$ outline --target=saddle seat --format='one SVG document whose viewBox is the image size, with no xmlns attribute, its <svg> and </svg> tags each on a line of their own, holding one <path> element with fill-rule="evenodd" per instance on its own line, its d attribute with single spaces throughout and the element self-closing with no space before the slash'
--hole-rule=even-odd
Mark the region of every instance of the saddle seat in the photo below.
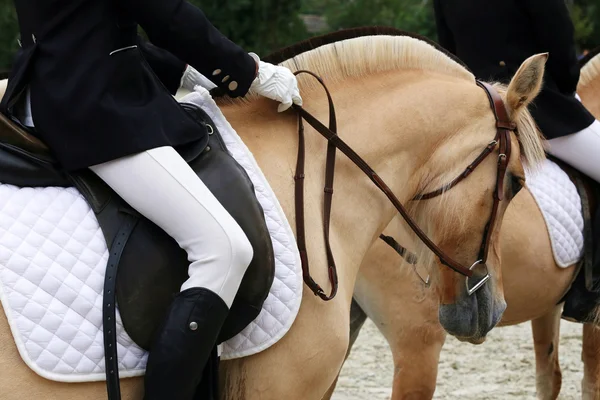
<svg viewBox="0 0 600 400">
<path fill-rule="evenodd" d="M 133 209 L 99 178 L 88 169 L 69 174 L 62 171 L 46 145 L 31 132 L 0 113 L 0 182 L 21 187 L 75 186 L 93 209 L 109 249 L 126 216 L 135 216 L 137 222 L 126 243 L 119 261 L 116 283 L 117 303 L 124 327 L 131 338 L 142 348 L 148 349 L 172 299 L 188 276 L 187 271 L 189 264 L 186 254 L 168 234 Z M 259 315 L 274 279 L 275 267 L 273 248 L 261 206 L 256 197 L 252 183 L 245 171 L 229 154 L 214 124 L 203 110 L 191 104 L 181 104 L 199 124 L 199 129 L 207 129 L 207 139 L 177 150 L 243 229 L 254 249 L 254 257 L 244 277 L 219 338 L 220 342 L 228 340 L 240 332 Z"/>
</svg>

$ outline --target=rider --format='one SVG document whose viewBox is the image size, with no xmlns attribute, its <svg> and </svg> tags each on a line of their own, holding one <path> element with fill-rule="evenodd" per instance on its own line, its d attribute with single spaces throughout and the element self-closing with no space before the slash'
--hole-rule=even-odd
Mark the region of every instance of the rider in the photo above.
<svg viewBox="0 0 600 400">
<path fill-rule="evenodd" d="M 89 168 L 110 186 L 128 203 L 174 238 L 187 253 L 190 263 L 189 276 L 174 299 L 156 336 L 148 360 L 145 379 L 145 399 L 191 399 L 253 254 L 252 249 L 243 231 L 173 147 L 206 139 L 207 133 L 173 98 L 148 65 L 138 47 L 138 22 L 153 43 L 191 65 L 232 97 L 243 96 L 250 91 L 280 102 L 280 112 L 301 101 L 296 79 L 290 70 L 260 61 L 256 55 L 247 53 L 229 40 L 213 27 L 201 11 L 184 0 L 14 0 L 19 21 L 22 48 L 18 52 L 0 108 L 1 112 L 18 119 L 26 126 L 35 127 L 36 133 L 48 146 L 66 172 Z"/>
<path fill-rule="evenodd" d="M 442 46 L 465 62 L 479 79 L 488 79 L 508 83 L 525 59 L 535 53 L 549 52 L 544 86 L 530 110 L 543 135 L 547 138 L 547 149 L 549 153 L 576 168 L 600 183 L 600 123 L 581 103 L 576 93 L 580 73 L 574 40 L 574 28 L 564 0 L 434 0 L 438 38 Z M 592 310 L 600 303 L 600 292 L 587 292 L 583 279 L 578 279 L 566 299 L 562 317 L 582 322 L 594 321 Z M 600 269 L 600 244 L 595 243 L 594 266 L 595 275 Z M 594 227 L 596 238 L 600 238 L 600 212 L 598 211 Z"/>
</svg>

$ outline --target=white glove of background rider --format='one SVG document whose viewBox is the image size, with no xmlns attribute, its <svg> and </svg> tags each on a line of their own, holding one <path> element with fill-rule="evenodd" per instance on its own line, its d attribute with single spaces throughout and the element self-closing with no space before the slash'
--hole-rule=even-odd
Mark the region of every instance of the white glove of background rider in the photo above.
<svg viewBox="0 0 600 400">
<path fill-rule="evenodd" d="M 278 107 L 279 113 L 288 109 L 294 104 L 302 105 L 302 101 L 299 91 L 296 76 L 287 68 L 267 63 L 261 61 L 255 53 L 249 53 L 257 62 L 259 66 L 258 75 L 253 82 L 250 88 L 250 91 L 281 103 Z"/>
</svg>

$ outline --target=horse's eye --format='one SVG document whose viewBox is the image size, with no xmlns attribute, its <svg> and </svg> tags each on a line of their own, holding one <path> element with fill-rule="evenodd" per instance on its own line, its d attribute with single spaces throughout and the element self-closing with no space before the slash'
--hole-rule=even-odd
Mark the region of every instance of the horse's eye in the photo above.
<svg viewBox="0 0 600 400">
<path fill-rule="evenodd" d="M 511 193 L 512 197 L 516 196 L 518 192 L 522 189 L 525 183 L 525 178 L 511 174 L 510 181 L 510 185 Z"/>
</svg>

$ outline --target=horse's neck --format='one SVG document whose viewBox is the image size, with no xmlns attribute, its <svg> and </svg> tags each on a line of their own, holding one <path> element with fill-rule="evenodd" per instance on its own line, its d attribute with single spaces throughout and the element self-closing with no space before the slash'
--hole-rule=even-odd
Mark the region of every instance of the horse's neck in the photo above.
<svg viewBox="0 0 600 400">
<path fill-rule="evenodd" d="M 335 188 L 331 229 L 332 245 L 338 266 L 344 265 L 345 274 L 340 277 L 352 280 L 348 284 L 353 286 L 355 276 L 362 260 L 371 244 L 393 216 L 393 209 L 385 197 L 355 165 L 338 151 L 336 166 Z M 275 103 L 259 101 L 246 107 L 234 106 L 224 107 L 225 115 L 252 152 L 278 197 L 284 211 L 294 228 L 295 222 L 294 182 L 298 145 L 298 121 L 296 115 L 291 111 L 283 115 L 268 110 L 276 109 Z M 339 134 L 354 149 L 370 163 L 400 197 L 401 201 L 407 201 L 412 190 L 405 183 L 411 182 L 413 171 L 409 166 L 416 163 L 412 155 L 398 150 L 401 146 L 400 140 L 387 140 L 385 134 L 374 130 L 385 131 L 385 114 L 378 118 L 373 116 L 374 110 L 363 111 L 346 107 L 340 102 L 337 109 Z M 315 278 L 321 282 L 326 282 L 326 262 L 323 241 L 322 209 L 325 161 L 327 141 L 306 124 L 306 157 L 305 212 L 307 245 Z M 318 100 L 304 98 L 305 107 L 321 121 L 327 121 L 327 104 Z"/>
<path fill-rule="evenodd" d="M 0 80 L 0 98 L 1 100 L 6 91 L 8 83 L 8 79 L 2 79 L 4 80 Z"/>
<path fill-rule="evenodd" d="M 588 84 L 584 87 L 578 88 L 578 93 L 582 100 L 582 102 L 586 107 L 596 118 L 596 119 L 600 119 L 600 73 L 599 75 Z"/>
</svg>

